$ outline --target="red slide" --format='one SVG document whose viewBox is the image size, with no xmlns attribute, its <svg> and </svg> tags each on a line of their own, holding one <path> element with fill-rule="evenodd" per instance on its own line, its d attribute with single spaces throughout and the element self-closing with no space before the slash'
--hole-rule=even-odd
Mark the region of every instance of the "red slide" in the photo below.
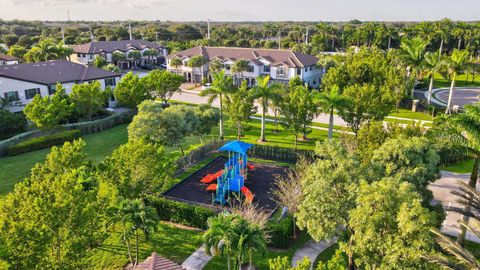
<svg viewBox="0 0 480 270">
<path fill-rule="evenodd" d="M 247 202 L 250 203 L 253 201 L 254 195 L 252 193 L 247 187 L 244 186 L 241 188 L 241 192 L 245 195 L 246 199 Z"/>
<path fill-rule="evenodd" d="M 222 175 L 223 174 L 223 170 L 221 170 L 219 171 L 214 174 L 208 174 L 199 181 L 202 183 L 207 183 L 207 184 L 212 182 Z"/>
<path fill-rule="evenodd" d="M 211 184 L 205 189 L 208 191 L 216 191 L 217 187 L 217 184 Z"/>
<path fill-rule="evenodd" d="M 247 168 L 252 171 L 253 170 L 256 168 L 250 163 L 247 163 Z"/>
</svg>

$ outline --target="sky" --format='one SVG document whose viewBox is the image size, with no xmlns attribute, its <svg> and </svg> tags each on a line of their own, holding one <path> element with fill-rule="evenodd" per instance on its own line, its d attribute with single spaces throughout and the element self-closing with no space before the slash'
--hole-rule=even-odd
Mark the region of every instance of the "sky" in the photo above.
<svg viewBox="0 0 480 270">
<path fill-rule="evenodd" d="M 71 20 L 140 20 L 183 21 L 200 21 L 209 19 L 213 21 L 345 21 L 356 19 L 363 21 L 413 21 L 438 20 L 447 17 L 453 20 L 462 20 L 467 21 L 480 20 L 480 0 L 234 0 L 90 0 L 0 0 L 0 18 L 4 20 L 16 19 L 37 20 L 67 20 L 67 10 L 69 11 Z"/>
</svg>

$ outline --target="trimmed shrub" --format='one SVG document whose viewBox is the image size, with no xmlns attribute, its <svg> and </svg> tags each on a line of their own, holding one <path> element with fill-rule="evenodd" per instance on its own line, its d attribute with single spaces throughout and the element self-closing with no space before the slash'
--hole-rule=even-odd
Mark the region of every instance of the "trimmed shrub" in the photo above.
<svg viewBox="0 0 480 270">
<path fill-rule="evenodd" d="M 25 131 L 27 126 L 27 122 L 23 114 L 20 113 L 16 114 L 10 112 L 5 110 L 0 110 L 0 140 L 2 140 L 8 138 Z"/>
<path fill-rule="evenodd" d="M 272 220 L 267 223 L 266 229 L 269 233 L 270 237 L 270 241 L 269 246 L 274 248 L 285 249 L 289 247 L 292 241 L 293 229 L 293 221 L 291 216 L 287 216 L 286 218 L 279 220 Z"/>
<path fill-rule="evenodd" d="M 72 141 L 80 137 L 81 134 L 79 130 L 70 130 L 43 136 L 30 139 L 9 147 L 7 149 L 7 154 L 11 156 L 17 155 L 28 152 L 45 148 L 53 146 L 62 144 L 67 141 Z"/>
<path fill-rule="evenodd" d="M 87 134 L 100 132 L 114 127 L 121 124 L 128 123 L 132 120 L 134 113 L 133 111 L 125 111 L 125 112 L 114 114 L 105 118 L 100 119 L 92 121 L 82 122 L 70 124 L 62 125 L 66 128 L 71 130 L 73 129 L 80 130 L 81 134 Z"/>
<path fill-rule="evenodd" d="M 202 229 L 208 229 L 207 222 L 208 218 L 217 215 L 216 211 L 212 209 L 207 208 L 196 205 L 178 201 L 176 201 L 161 197 L 156 198 L 149 198 L 148 200 L 151 205 L 156 208 L 158 215 L 160 219 L 177 223 L 187 226 L 194 227 Z"/>
<path fill-rule="evenodd" d="M 275 146 L 271 146 L 261 145 L 255 144 L 249 151 L 249 155 L 263 158 L 268 159 L 287 162 L 291 163 L 295 163 L 300 156 L 304 156 L 308 158 L 312 158 L 315 154 L 314 155 L 314 151 L 308 150 L 288 148 Z"/>
</svg>

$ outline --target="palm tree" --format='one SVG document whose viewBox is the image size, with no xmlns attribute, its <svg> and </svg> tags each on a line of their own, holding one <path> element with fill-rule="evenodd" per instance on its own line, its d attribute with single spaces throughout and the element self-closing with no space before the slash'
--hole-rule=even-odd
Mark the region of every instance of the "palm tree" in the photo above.
<svg viewBox="0 0 480 270">
<path fill-rule="evenodd" d="M 148 64 L 151 65 L 152 65 L 152 64 L 154 57 L 155 57 L 159 54 L 158 50 L 154 49 L 150 49 L 146 50 L 143 54 L 143 56 L 146 56 L 148 60 Z"/>
<path fill-rule="evenodd" d="M 464 50 L 457 50 L 455 49 L 452 53 L 451 57 L 447 60 L 447 65 L 448 71 L 452 78 L 446 111 L 445 113 L 450 115 L 451 111 L 451 102 L 455 86 L 455 82 L 457 74 L 463 71 L 465 67 L 468 60 L 468 51 Z"/>
<path fill-rule="evenodd" d="M 143 232 L 146 237 L 148 238 L 150 234 L 156 227 L 156 222 L 158 218 L 155 209 L 147 206 L 139 199 L 133 200 L 125 200 L 121 202 L 118 208 L 118 216 L 125 229 L 122 236 L 127 245 L 128 253 L 131 264 L 135 268 L 138 263 L 139 257 L 139 232 Z M 135 237 L 135 251 L 136 249 L 135 259 L 133 260 L 131 252 L 131 248 L 129 239 L 133 234 Z"/>
<path fill-rule="evenodd" d="M 281 98 L 277 91 L 281 88 L 279 85 L 274 83 L 270 84 L 270 76 L 265 76 L 257 78 L 257 85 L 253 86 L 253 91 L 255 99 L 259 99 L 262 107 L 261 131 L 260 142 L 266 142 L 265 135 L 265 116 L 268 111 L 269 105 L 272 101 Z"/>
<path fill-rule="evenodd" d="M 402 61 L 407 65 L 411 72 L 412 77 L 416 80 L 420 77 L 421 73 L 421 69 L 424 59 L 425 54 L 425 50 L 428 44 L 428 42 L 419 37 L 416 37 L 412 39 L 403 39 L 399 51 L 399 53 Z M 413 99 L 414 95 L 415 83 L 411 93 L 411 96 Z"/>
<path fill-rule="evenodd" d="M 178 74 L 178 68 L 183 65 L 183 61 L 182 63 L 181 59 L 177 58 L 174 58 L 170 60 L 170 66 L 175 67 L 175 73 Z"/>
<path fill-rule="evenodd" d="M 249 66 L 249 62 L 246 60 L 239 60 L 235 61 L 232 67 L 232 71 L 235 75 L 236 79 L 235 79 L 237 86 L 240 85 L 243 78 L 243 72 L 249 71 L 248 70 Z"/>
<path fill-rule="evenodd" d="M 243 218 L 239 218 L 234 227 L 234 231 L 235 241 L 236 246 L 233 248 L 236 254 L 236 261 L 235 265 L 237 269 L 242 270 L 242 263 L 244 262 L 244 258 L 248 256 L 249 260 L 249 269 L 253 269 L 252 262 L 252 254 L 254 251 L 258 252 L 262 252 L 266 250 L 267 246 L 267 237 L 263 228 L 256 224 L 254 224 Z"/>
<path fill-rule="evenodd" d="M 194 72 L 195 68 L 199 68 L 201 74 L 201 69 L 203 66 L 207 61 L 203 55 L 195 55 L 197 56 L 193 56 L 188 62 L 188 66 L 192 68 L 192 74 L 194 82 L 195 83 L 197 83 L 196 77 Z"/>
<path fill-rule="evenodd" d="M 222 70 L 223 66 L 223 65 L 218 59 L 214 59 L 210 61 L 209 66 L 209 71 L 212 73 L 216 73 Z"/>
<path fill-rule="evenodd" d="M 138 51 L 132 51 L 128 53 L 127 57 L 133 60 L 134 66 L 136 69 L 138 61 L 140 60 L 142 56 L 140 52 Z"/>
<path fill-rule="evenodd" d="M 208 103 L 211 104 L 215 99 L 219 98 L 220 108 L 220 123 L 219 121 L 220 139 L 222 140 L 224 139 L 223 124 L 223 98 L 228 98 L 228 94 L 234 91 L 234 87 L 232 77 L 226 76 L 223 70 L 219 72 L 214 74 L 213 74 L 211 87 L 199 93 L 200 96 L 209 96 Z"/>
<path fill-rule="evenodd" d="M 235 237 L 233 228 L 239 216 L 235 215 L 222 213 L 214 217 L 209 218 L 207 222 L 208 228 L 203 237 L 205 245 L 205 252 L 209 255 L 226 254 L 227 258 L 227 269 L 230 270 L 231 268 L 230 257 L 232 249 L 232 243 Z M 212 249 L 214 252 L 212 254 Z"/>
<path fill-rule="evenodd" d="M 115 65 L 119 65 L 117 64 L 121 61 L 124 61 L 126 58 L 125 54 L 121 52 L 117 51 L 112 53 L 112 60 Z"/>
<path fill-rule="evenodd" d="M 424 72 L 425 70 L 427 75 L 430 79 L 429 88 L 429 92 L 427 100 L 427 103 L 430 104 L 431 102 L 434 78 L 435 75 L 441 67 L 439 57 L 438 58 L 438 53 L 427 52 L 425 55 L 425 59 L 424 64 L 425 62 L 424 68 Z"/>
<path fill-rule="evenodd" d="M 434 24 L 435 28 L 436 34 L 440 39 L 441 40 L 439 50 L 439 57 L 441 57 L 443 51 L 443 47 L 446 42 L 447 44 L 450 38 L 451 26 L 452 22 L 448 19 L 444 19 Z"/>
<path fill-rule="evenodd" d="M 342 111 L 347 108 L 349 104 L 349 100 L 341 94 L 337 85 L 334 85 L 330 91 L 321 93 L 318 98 L 318 103 L 321 109 L 326 113 L 330 114 L 329 122 L 328 139 L 331 140 L 333 136 L 334 116 L 334 110 Z"/>
</svg>

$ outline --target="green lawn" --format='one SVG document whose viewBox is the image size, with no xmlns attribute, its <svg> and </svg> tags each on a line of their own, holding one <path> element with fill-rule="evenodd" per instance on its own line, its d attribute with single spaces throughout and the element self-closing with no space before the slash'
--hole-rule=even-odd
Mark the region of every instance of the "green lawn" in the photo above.
<svg viewBox="0 0 480 270">
<path fill-rule="evenodd" d="M 286 256 L 291 260 L 295 251 L 305 243 L 311 239 L 307 233 L 303 233 L 295 243 L 287 250 L 270 250 L 272 249 L 267 250 L 265 254 L 254 253 L 253 258 L 253 264 L 260 270 L 269 270 L 268 263 L 268 259 L 273 259 L 279 256 L 283 257 Z M 223 270 L 227 269 L 227 261 L 226 257 L 215 256 L 206 266 L 204 270 Z"/>
<path fill-rule="evenodd" d="M 463 161 L 453 164 L 447 166 L 443 166 L 439 169 L 443 170 L 456 173 L 471 173 L 473 165 L 473 160 L 466 160 L 468 161 Z"/>
<path fill-rule="evenodd" d="M 472 77 L 470 74 L 468 80 L 470 81 L 467 83 L 465 82 L 466 78 L 466 74 L 462 74 L 457 76 L 456 81 L 456 86 L 458 87 L 479 86 L 480 86 L 480 76 L 477 75 L 473 84 L 471 81 Z M 435 75 L 434 84 L 434 88 L 439 88 L 450 87 L 451 83 L 452 82 L 442 77 L 439 73 Z M 429 84 L 429 79 L 427 78 L 423 82 L 424 88 L 428 88 Z"/>
<path fill-rule="evenodd" d="M 39 150 L 15 156 L 0 158 L 0 196 L 4 195 L 13 189 L 14 184 L 29 176 L 30 170 L 36 163 L 44 161 L 46 156 L 50 151 L 50 147 L 45 149 Z M 103 160 L 106 156 L 110 155 L 113 150 L 120 145 L 127 142 L 127 125 L 120 125 L 111 129 L 98 133 L 86 135 L 82 137 L 86 143 L 85 151 L 90 159 L 97 163 Z"/>
<path fill-rule="evenodd" d="M 419 120 L 433 121 L 432 116 L 421 112 L 414 112 L 410 110 L 406 109 L 399 108 L 399 109 L 389 115 L 391 116 L 403 118 L 407 118 Z"/>
<path fill-rule="evenodd" d="M 184 229 L 176 227 L 166 223 L 160 222 L 154 232 L 147 241 L 143 236 L 140 242 L 140 257 L 142 261 L 154 251 L 163 256 L 180 264 L 194 251 L 202 244 L 202 232 L 197 230 Z M 104 269 L 121 269 L 129 262 L 127 250 L 125 243 L 121 241 L 121 234 L 117 231 L 112 231 L 107 239 L 101 246 L 90 251 L 86 259 L 89 265 L 88 269 L 95 269 L 99 270 Z"/>
</svg>

